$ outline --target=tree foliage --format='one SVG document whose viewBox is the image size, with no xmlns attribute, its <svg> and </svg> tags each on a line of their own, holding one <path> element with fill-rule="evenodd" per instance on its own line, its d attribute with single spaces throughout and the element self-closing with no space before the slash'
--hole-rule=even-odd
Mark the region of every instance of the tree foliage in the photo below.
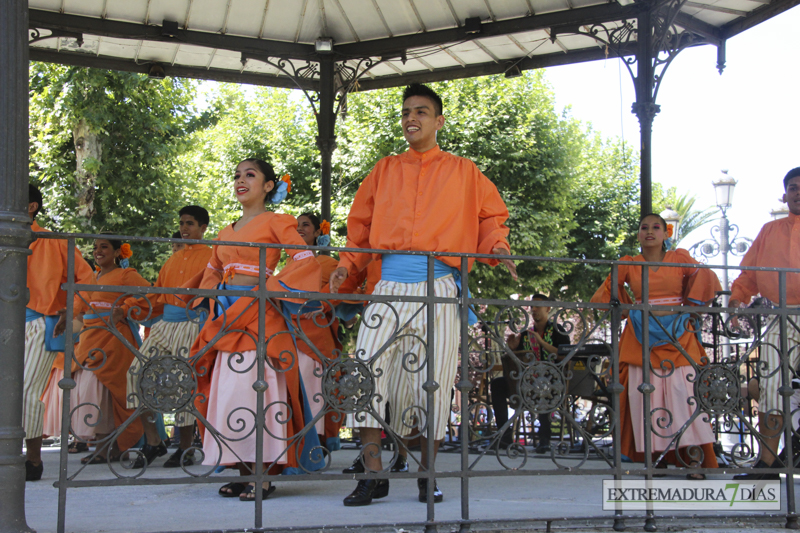
<svg viewBox="0 0 800 533">
<path fill-rule="evenodd" d="M 42 188 L 46 208 L 40 215 L 43 225 L 52 229 L 74 232 L 94 232 L 169 237 L 177 227 L 177 211 L 181 206 L 182 183 L 176 157 L 189 148 L 188 139 L 193 130 L 207 125 L 208 117 L 193 111 L 194 86 L 192 82 L 178 79 L 153 80 L 138 74 L 68 67 L 42 63 L 31 63 L 30 75 L 30 180 Z M 80 215 L 78 208 L 80 190 L 73 132 L 82 121 L 101 145 L 101 159 L 91 158 L 83 162 L 83 168 L 95 175 L 93 196 L 94 214 L 88 219 Z M 132 263 L 146 276 L 153 280 L 166 251 L 163 247 L 140 243 L 134 247 Z"/>
</svg>

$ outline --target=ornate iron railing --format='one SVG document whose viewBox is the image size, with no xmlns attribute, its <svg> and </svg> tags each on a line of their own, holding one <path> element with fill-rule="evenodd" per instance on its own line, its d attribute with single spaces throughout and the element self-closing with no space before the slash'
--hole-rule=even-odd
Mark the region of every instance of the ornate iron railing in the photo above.
<svg viewBox="0 0 800 533">
<path fill-rule="evenodd" d="M 268 390 L 267 374 L 286 374 L 298 366 L 298 353 L 282 352 L 277 359 L 267 357 L 270 343 L 283 334 L 305 342 L 322 362 L 315 372 L 320 392 L 308 402 L 315 406 L 302 431 L 282 437 L 269 428 L 285 425 L 292 416 L 292 405 L 285 399 L 265 405 L 264 394 L 257 394 L 256 410 L 231 411 L 223 427 L 215 427 L 196 406 L 210 400 L 197 388 L 198 378 L 211 370 L 197 364 L 210 345 L 194 353 L 142 353 L 107 318 L 97 327 L 123 344 L 138 360 L 137 409 L 112 434 L 95 444 L 98 449 L 109 446 L 127 426 L 148 409 L 157 414 L 191 413 L 206 428 L 204 445 L 191 449 L 198 461 L 209 456 L 210 447 L 232 450 L 232 442 L 255 439 L 256 465 L 264 463 L 262 446 L 266 438 L 282 444 L 277 460 L 297 459 L 302 475 L 286 477 L 251 465 L 242 475 L 213 475 L 220 463 L 182 466 L 173 477 L 151 476 L 139 450 L 123 454 L 120 465 L 108 464 L 109 476 L 103 479 L 87 478 L 84 465 L 72 470 L 67 460 L 67 444 L 77 407 L 70 404 L 70 392 L 76 384 L 70 363 L 64 368 L 62 422 L 57 531 L 66 531 L 67 491 L 83 487 L 243 482 L 302 481 L 417 477 L 428 480 L 431 489 L 435 475 L 462 480 L 460 530 L 465 531 L 482 519 L 470 515 L 470 478 L 491 476 L 604 475 L 614 479 L 652 479 L 667 451 L 679 446 L 690 421 L 699 418 L 713 426 L 718 436 L 732 434 L 718 451 L 728 461 L 725 474 L 748 473 L 770 431 L 782 433 L 787 452 L 773 470 L 793 479 L 796 467 L 792 425 L 785 416 L 783 424 L 759 430 L 751 404 L 741 390 L 751 372 L 758 377 L 780 376 L 781 408 L 771 414 L 791 413 L 792 380 L 798 376 L 790 361 L 797 349 L 789 338 L 797 338 L 800 310 L 786 305 L 786 275 L 793 270 L 768 268 L 779 276 L 781 300 L 774 306 L 736 310 L 740 325 L 713 301 L 694 307 L 648 304 L 649 268 L 682 266 L 672 263 L 633 263 L 512 256 L 515 261 L 608 264 L 611 280 L 611 303 L 535 301 L 477 295 L 439 296 L 434 293 L 434 260 L 443 257 L 458 257 L 464 286 L 469 285 L 468 259 L 490 258 L 486 255 L 413 252 L 427 259 L 429 281 L 425 296 L 348 295 L 346 299 L 384 308 L 384 317 L 397 316 L 400 303 L 419 305 L 412 315 L 422 313 L 429 326 L 424 337 L 396 322 L 389 340 L 374 354 L 350 353 L 347 347 L 328 355 L 315 347 L 305 327 L 329 328 L 335 321 L 331 306 L 343 295 L 268 291 L 263 278 L 254 290 L 224 290 L 224 295 L 251 299 L 238 316 L 227 317 L 215 340 L 231 334 L 249 336 L 256 348 L 254 361 L 237 352 L 217 359 L 235 373 L 256 369 L 252 390 L 258 393 Z M 368 413 L 378 420 L 392 443 L 393 459 L 403 449 L 411 465 L 421 465 L 418 451 L 409 447 L 408 439 L 423 435 L 436 423 L 431 407 L 436 389 L 452 389 L 456 402 L 447 448 L 460 454 L 460 467 L 454 471 L 426 470 L 411 474 L 391 473 L 386 460 L 384 470 L 346 476 L 330 471 L 331 452 L 321 444 L 303 449 L 317 422 L 329 416 L 334 422 Z M 654 453 L 652 439 L 644 439 L 644 464 L 624 464 L 621 449 L 619 397 L 627 392 L 620 380 L 619 343 L 626 315 L 635 309 L 643 312 L 643 345 L 647 345 L 651 322 L 667 334 L 670 343 L 689 361 L 693 395 L 690 399 L 691 420 L 676 429 L 672 412 L 650 408 L 654 383 L 674 375 L 675 364 L 651 368 L 647 351 L 642 350 L 643 383 L 639 388 L 644 414 L 644 433 L 668 440 L 667 450 Z M 386 371 L 381 354 L 412 337 L 421 352 L 401 352 L 403 371 L 425 373 L 426 403 L 399 414 L 407 431 L 401 438 L 384 418 L 384 399 L 374 395 L 375 376 Z M 563 357 L 550 356 L 529 360 L 507 348 L 506 334 L 528 329 L 533 323 L 527 309 L 536 306 L 552 307 L 555 322 L 572 336 L 573 348 Z M 458 377 L 454 383 L 439 383 L 433 369 L 438 353 L 427 348 L 436 345 L 433 307 L 453 305 L 458 310 L 460 355 Z M 519 369 L 508 376 L 519 384 L 511 399 L 518 407 L 505 425 L 496 428 L 485 385 L 502 357 L 514 361 Z M 67 339 L 72 335 L 73 297 L 80 291 L 122 292 L 119 303 L 130 297 L 167 293 L 218 302 L 223 291 L 215 290 L 67 284 L 62 287 L 68 292 Z M 688 330 L 698 329 L 706 316 L 706 356 L 694 361 L 656 311 L 690 316 Z M 556 428 L 548 468 L 532 464 L 536 414 L 550 413 Z M 642 268 L 642 303 L 623 304 L 617 291 L 618 267 L 633 264 Z M 453 520 L 438 521 L 430 489 L 426 512 L 410 522 L 430 530 Z M 703 450 L 694 444 L 686 450 L 691 463 L 680 457 L 683 472 L 715 474 L 717 470 L 691 467 L 703 459 Z M 303 322 L 283 312 L 281 298 L 303 298 L 307 303 L 298 313 L 313 313 Z M 254 307 L 258 312 L 257 334 L 232 327 L 237 318 Z M 752 362 L 765 346 L 782 353 L 779 369 Z M 230 524 L 262 530 L 270 525 L 262 513 L 261 492 L 257 491 L 252 524 Z M 785 484 L 787 526 L 796 524 L 794 483 Z M 109 239 L 117 236 L 44 233 L 37 238 L 66 238 L 70 248 L 80 239 Z M 99 348 L 92 353 L 92 364 L 79 367 L 84 373 L 115 363 Z M 596 385 L 577 397 L 571 387 L 580 362 L 580 371 Z M 266 272 L 266 250 L 274 245 L 214 241 L 215 245 L 247 246 L 259 249 L 260 272 Z M 266 317 L 286 317 L 277 332 L 265 338 Z M 722 342 L 737 346 L 726 361 L 715 348 Z M 168 239 L 118 236 L 125 241 L 172 242 Z M 655 527 L 657 514 L 649 510 L 644 517 L 647 531 Z M 620 510 L 613 515 L 616 528 L 622 528 L 627 517 Z M 469 308 L 478 312 L 479 327 L 469 326 Z M 68 279 L 74 279 L 74 257 L 68 253 Z M 137 327 L 142 315 L 129 311 L 127 321 Z M 151 305 L 144 298 L 139 310 L 150 319 Z M 507 447 L 500 441 L 508 430 L 515 436 Z M 581 356 L 581 349 L 594 345 L 594 355 Z M 65 361 L 73 361 L 73 348 L 68 342 Z M 387 327 L 382 319 L 361 327 Z M 432 456 L 434 443 L 429 439 L 427 453 Z M 99 420 L 101 407 L 93 404 Z M 538 517 L 531 509 L 530 523 Z M 91 416 L 83 422 L 97 423 Z"/>
</svg>

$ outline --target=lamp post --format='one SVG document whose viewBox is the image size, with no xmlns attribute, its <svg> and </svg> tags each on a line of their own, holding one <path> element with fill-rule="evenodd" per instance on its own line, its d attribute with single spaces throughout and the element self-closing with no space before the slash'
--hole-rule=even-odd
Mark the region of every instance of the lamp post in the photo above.
<svg viewBox="0 0 800 533">
<path fill-rule="evenodd" d="M 680 214 L 674 210 L 671 206 L 668 206 L 660 215 L 664 220 L 668 226 L 672 225 L 673 231 L 672 237 L 673 241 L 671 248 L 675 248 L 679 239 L 678 238 L 678 230 L 680 222 Z"/>
<path fill-rule="evenodd" d="M 721 213 L 719 224 L 711 228 L 711 237 L 695 244 L 688 250 L 696 259 L 703 262 L 711 258 L 721 255 L 724 268 L 722 278 L 723 292 L 722 303 L 723 307 L 728 307 L 729 295 L 728 258 L 729 253 L 739 256 L 743 255 L 748 249 L 752 240 L 748 238 L 738 236 L 739 228 L 735 224 L 731 224 L 725 212 L 732 206 L 733 193 L 737 182 L 726 170 L 722 170 L 723 175 L 712 183 L 715 189 L 716 204 Z M 729 344 L 723 344 L 723 356 L 727 358 L 731 352 Z M 723 319 L 727 319 L 727 315 L 723 315 Z"/>
</svg>

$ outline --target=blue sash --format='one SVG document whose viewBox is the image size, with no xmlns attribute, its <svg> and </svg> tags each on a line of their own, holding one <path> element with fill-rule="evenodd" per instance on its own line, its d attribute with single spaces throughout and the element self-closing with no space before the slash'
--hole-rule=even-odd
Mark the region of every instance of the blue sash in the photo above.
<svg viewBox="0 0 800 533">
<path fill-rule="evenodd" d="M 427 257 L 423 256 L 396 254 L 382 254 L 381 275 L 381 280 L 404 283 L 417 283 L 427 281 Z M 449 266 L 437 259 L 434 263 L 434 279 L 438 279 L 452 274 L 458 290 L 457 295 L 461 296 L 463 288 L 460 269 Z M 469 325 L 473 325 L 478 322 L 478 318 L 470 306 L 468 320 Z M 467 287 L 465 296 L 470 297 L 469 288 Z"/>
<path fill-rule="evenodd" d="M 676 341 L 686 332 L 686 323 L 691 316 L 687 314 L 680 315 L 676 314 L 671 315 L 661 316 L 655 317 L 663 324 L 664 330 L 651 316 L 649 322 L 649 342 L 648 351 L 656 346 L 670 343 L 670 335 L 674 332 L 674 337 Z M 633 327 L 637 340 L 642 344 L 643 324 L 643 314 L 641 310 L 631 310 L 629 313 L 629 320 Z"/>
<path fill-rule="evenodd" d="M 142 346 L 142 340 L 138 328 L 139 324 L 135 322 L 132 327 L 129 323 L 129 328 L 133 336 L 136 343 L 137 348 Z M 102 317 L 110 316 L 111 312 L 100 312 L 102 313 L 90 314 L 84 314 L 84 320 L 89 319 L 98 319 Z"/>
<path fill-rule="evenodd" d="M 165 303 L 161 319 L 166 322 L 173 323 L 187 322 L 191 320 L 196 320 L 200 317 L 207 314 L 204 310 L 197 311 Z"/>
<path fill-rule="evenodd" d="M 46 316 L 29 308 L 26 308 L 26 323 L 44 317 L 45 321 L 45 337 L 44 342 L 46 351 L 61 352 L 65 352 L 65 333 L 53 338 L 53 331 L 61 316 L 55 315 Z M 77 342 L 81 332 L 73 332 L 73 342 Z"/>
</svg>

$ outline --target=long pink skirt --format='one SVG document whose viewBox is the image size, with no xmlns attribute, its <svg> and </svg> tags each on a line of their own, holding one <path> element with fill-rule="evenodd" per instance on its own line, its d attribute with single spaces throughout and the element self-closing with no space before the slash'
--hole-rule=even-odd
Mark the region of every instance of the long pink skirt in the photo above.
<svg viewBox="0 0 800 533">
<path fill-rule="evenodd" d="M 111 434 L 115 428 L 112 398 L 110 392 L 97 378 L 95 372 L 79 369 L 72 375 L 76 382 L 76 386 L 71 395 L 71 407 L 73 411 L 71 417 L 71 432 L 82 439 L 90 439 L 98 435 L 104 435 Z"/>
<path fill-rule="evenodd" d="M 694 393 L 692 383 L 687 380 L 689 375 L 696 376 L 697 372 L 692 366 L 681 366 L 676 368 L 669 378 L 661 378 L 651 374 L 650 382 L 656 389 L 650 396 L 652 451 L 660 452 L 670 448 L 674 449 L 675 443 L 670 446 L 670 442 L 675 435 L 691 417 L 698 408 L 695 401 L 689 405 L 688 400 Z M 643 381 L 643 367 L 628 365 L 628 394 L 630 413 L 637 452 L 643 453 L 645 443 L 643 394 L 637 390 Z M 706 414 L 701 412 L 682 434 L 677 444 L 681 447 L 711 443 L 716 441 Z"/>
<path fill-rule="evenodd" d="M 299 371 L 301 375 L 306 395 L 311 411 L 311 418 L 307 419 L 306 423 L 313 419 L 320 411 L 324 409 L 325 405 L 322 395 L 322 365 L 310 356 L 298 350 L 298 357 Z M 325 423 L 324 415 L 314 424 L 321 441 L 324 439 Z"/>
<path fill-rule="evenodd" d="M 204 431 L 203 448 L 205 465 L 232 465 L 239 462 L 254 463 L 256 459 L 256 436 L 254 432 L 257 395 L 252 386 L 257 381 L 256 350 L 244 351 L 240 363 L 238 354 L 233 355 L 229 352 L 219 352 L 212 373 L 209 394 L 207 420 L 218 434 L 216 438 L 207 426 Z M 287 389 L 284 375 L 265 365 L 264 378 L 268 386 L 264 394 L 265 421 L 266 429 L 263 440 L 262 453 L 263 462 L 283 464 L 287 463 L 287 456 L 284 452 L 287 446 L 287 436 L 286 425 L 280 422 L 288 419 Z"/>
<path fill-rule="evenodd" d="M 64 373 L 63 369 L 55 368 L 51 371 L 50 378 L 42 399 L 45 404 L 43 434 L 49 436 L 61 436 L 61 423 L 63 400 L 63 391 L 59 388 L 58 383 L 63 377 Z"/>
</svg>

